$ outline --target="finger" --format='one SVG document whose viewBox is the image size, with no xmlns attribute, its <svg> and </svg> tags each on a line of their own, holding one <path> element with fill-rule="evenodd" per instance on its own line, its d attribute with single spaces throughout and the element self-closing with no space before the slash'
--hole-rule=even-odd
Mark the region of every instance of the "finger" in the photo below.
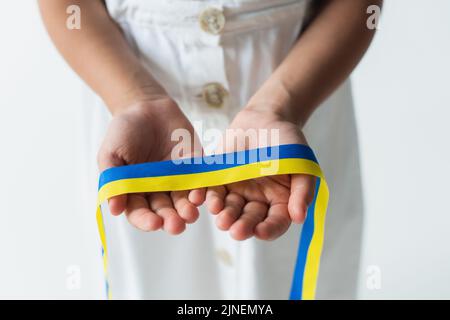
<svg viewBox="0 0 450 320">
<path fill-rule="evenodd" d="M 246 204 L 243 209 L 242 214 L 236 222 L 231 226 L 230 231 L 231 236 L 236 240 L 244 240 L 249 238 L 253 236 L 255 229 L 258 224 L 264 220 L 267 215 L 268 205 L 265 203 L 257 201 L 251 201 Z"/>
<path fill-rule="evenodd" d="M 98 167 L 101 173 L 102 172 L 107 169 L 114 167 L 121 166 L 125 164 L 123 160 L 119 157 L 115 156 L 115 154 L 111 152 L 105 151 L 103 147 L 99 152 L 97 157 Z M 127 204 L 127 195 L 120 195 L 112 198 L 108 200 L 108 204 L 111 214 L 116 216 L 120 214 L 125 211 Z"/>
<path fill-rule="evenodd" d="M 218 214 L 216 220 L 216 224 L 219 229 L 224 230 L 228 230 L 239 217 L 245 204 L 244 198 L 236 193 L 229 193 L 226 197 L 224 203 L 224 208 Z"/>
<path fill-rule="evenodd" d="M 291 191 L 288 204 L 288 210 L 291 218 L 294 223 L 301 223 L 305 220 L 307 209 L 314 197 L 315 179 L 313 176 L 307 175 L 292 175 L 291 182 Z"/>
<path fill-rule="evenodd" d="M 151 193 L 149 196 L 150 208 L 159 216 L 163 219 L 163 229 L 167 232 L 174 235 L 179 234 L 185 230 L 185 223 L 183 219 L 179 216 L 173 206 L 170 196 L 166 193 L 158 192 L 160 193 Z"/>
<path fill-rule="evenodd" d="M 206 193 L 206 204 L 209 211 L 214 214 L 218 214 L 224 207 L 224 201 L 226 193 L 226 190 L 224 186 L 217 186 L 219 187 L 214 187 L 208 188 L 207 192 Z"/>
<path fill-rule="evenodd" d="M 273 205 L 269 208 L 268 213 L 266 219 L 258 224 L 255 229 L 255 236 L 262 240 L 273 240 L 279 237 L 287 231 L 291 223 L 291 219 L 289 215 L 288 208 L 287 204 L 283 203 Z"/>
<path fill-rule="evenodd" d="M 119 196 L 113 197 L 108 200 L 108 204 L 109 208 L 111 214 L 115 216 L 119 215 L 123 212 L 124 212 L 127 206 L 127 195 L 123 195 Z"/>
<path fill-rule="evenodd" d="M 203 204 L 205 200 L 206 194 L 206 188 L 201 188 L 199 189 L 191 190 L 188 197 L 189 201 L 196 206 L 199 206 Z"/>
<path fill-rule="evenodd" d="M 147 200 L 145 196 L 136 194 L 132 194 L 128 196 L 128 201 L 125 213 L 130 224 L 143 231 L 154 231 L 160 229 L 164 221 L 157 215 L 149 209 L 149 205 Z"/>
<path fill-rule="evenodd" d="M 197 207 L 188 200 L 189 191 L 179 191 L 175 192 L 171 192 L 172 201 L 176 210 L 181 218 L 187 223 L 192 223 L 196 221 L 199 215 Z"/>
</svg>

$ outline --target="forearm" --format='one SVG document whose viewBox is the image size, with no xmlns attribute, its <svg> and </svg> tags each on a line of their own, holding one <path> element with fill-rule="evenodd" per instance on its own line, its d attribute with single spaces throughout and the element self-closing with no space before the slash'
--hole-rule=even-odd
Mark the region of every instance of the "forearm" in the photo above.
<svg viewBox="0 0 450 320">
<path fill-rule="evenodd" d="M 365 53 L 374 35 L 374 31 L 366 27 L 367 16 L 367 7 L 373 4 L 381 5 L 383 0 L 325 0 L 317 15 L 308 28 L 301 36 L 286 58 L 252 98 L 248 107 L 258 109 L 270 108 L 275 112 L 302 125 L 304 124 L 318 105 L 325 99 L 346 79 Z"/>
<path fill-rule="evenodd" d="M 164 95 L 164 90 L 160 87 L 141 63 L 129 46 L 120 29 L 110 17 L 102 1 L 98 0 L 39 0 L 39 5 L 44 22 L 51 37 L 58 49 L 70 65 L 93 90 L 100 95 L 113 113 L 120 112 L 125 106 L 133 104 L 137 100 Z M 69 5 L 78 5 L 81 9 L 81 29 L 70 30 L 66 26 L 67 15 L 66 10 Z"/>
</svg>

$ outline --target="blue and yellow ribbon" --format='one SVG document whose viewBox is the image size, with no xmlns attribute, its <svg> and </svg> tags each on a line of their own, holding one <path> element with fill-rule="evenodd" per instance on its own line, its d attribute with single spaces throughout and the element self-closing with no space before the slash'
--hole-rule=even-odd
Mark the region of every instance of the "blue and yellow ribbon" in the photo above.
<svg viewBox="0 0 450 320">
<path fill-rule="evenodd" d="M 329 192 L 323 173 L 311 148 L 305 145 L 292 144 L 273 147 L 261 148 L 213 156 L 184 159 L 181 164 L 173 161 L 153 162 L 112 168 L 104 171 L 100 176 L 99 183 L 96 217 L 101 241 L 107 294 L 111 299 L 111 293 L 108 280 L 108 254 L 105 231 L 101 209 L 101 204 L 112 197 L 125 194 L 135 193 L 188 190 L 221 185 L 273 175 L 290 174 L 304 174 L 316 176 L 316 189 L 313 201 L 309 207 L 301 235 L 293 278 L 290 299 L 294 300 L 315 298 L 317 280 L 324 236 L 324 228 Z M 268 168 L 277 168 L 269 171 Z"/>
</svg>

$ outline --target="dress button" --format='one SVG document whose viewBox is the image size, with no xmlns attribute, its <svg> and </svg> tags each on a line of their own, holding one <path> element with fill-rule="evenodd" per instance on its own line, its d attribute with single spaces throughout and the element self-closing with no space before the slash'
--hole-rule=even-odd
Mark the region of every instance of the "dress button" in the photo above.
<svg viewBox="0 0 450 320">
<path fill-rule="evenodd" d="M 202 92 L 202 96 L 205 101 L 210 107 L 219 108 L 223 106 L 224 104 L 225 99 L 228 94 L 227 90 L 219 83 L 209 83 L 203 86 Z"/>
<path fill-rule="evenodd" d="M 225 25 L 225 17 L 222 11 L 218 9 L 214 8 L 208 8 L 203 11 L 199 16 L 199 20 L 201 29 L 206 32 L 211 34 L 218 35 L 223 29 Z"/>
<path fill-rule="evenodd" d="M 230 253 L 227 250 L 223 249 L 217 249 L 216 252 L 216 254 L 219 260 L 225 265 L 231 267 L 233 264 L 232 258 Z"/>
</svg>

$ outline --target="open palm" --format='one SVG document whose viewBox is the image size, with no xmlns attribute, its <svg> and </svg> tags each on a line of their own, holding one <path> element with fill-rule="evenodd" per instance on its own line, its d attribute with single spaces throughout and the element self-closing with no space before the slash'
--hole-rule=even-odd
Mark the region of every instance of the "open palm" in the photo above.
<svg viewBox="0 0 450 320">
<path fill-rule="evenodd" d="M 209 188 L 206 197 L 206 202 L 209 210 L 217 216 L 216 223 L 219 229 L 228 230 L 233 238 L 237 240 L 244 240 L 253 236 L 265 240 L 274 240 L 286 232 L 292 222 L 301 223 L 305 220 L 307 207 L 313 199 L 314 191 L 314 180 L 311 176 L 303 175 L 277 175 L 279 176 L 266 177 L 234 183 L 228 185 Z M 275 114 L 252 110 L 243 109 L 235 118 L 228 129 L 243 133 L 249 129 L 276 129 L 279 133 L 279 140 L 275 144 L 306 144 L 306 140 L 298 125 L 288 121 Z M 236 151 L 235 142 L 239 150 L 268 146 L 259 139 L 255 142 L 239 136 L 235 139 L 225 138 L 223 151 L 230 152 Z"/>
<path fill-rule="evenodd" d="M 168 160 L 172 158 L 172 151 L 177 142 L 171 140 L 171 135 L 174 130 L 182 128 L 190 132 L 192 137 L 196 139 L 192 125 L 173 101 L 169 100 L 146 101 L 128 108 L 123 112 L 114 117 L 109 127 L 98 156 L 99 167 L 101 171 L 113 167 L 131 164 Z M 114 215 L 118 215 L 124 212 L 132 225 L 144 231 L 153 231 L 161 228 L 172 234 L 178 234 L 184 231 L 186 224 L 195 222 L 199 214 L 197 207 L 204 202 L 205 189 L 189 191 L 165 192 L 122 195 L 110 199 L 109 204 L 110 211 Z M 201 154 L 201 150 L 193 150 L 187 154 L 180 154 L 179 157 L 188 157 Z"/>
</svg>

